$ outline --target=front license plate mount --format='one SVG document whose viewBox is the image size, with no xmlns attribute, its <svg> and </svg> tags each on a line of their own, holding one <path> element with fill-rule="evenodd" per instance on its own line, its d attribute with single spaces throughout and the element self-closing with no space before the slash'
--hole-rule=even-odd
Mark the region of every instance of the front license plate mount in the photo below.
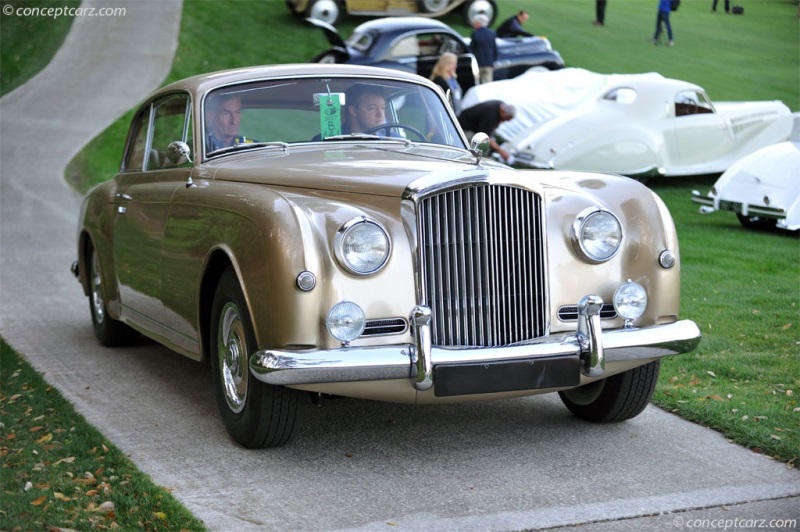
<svg viewBox="0 0 800 532">
<path fill-rule="evenodd" d="M 434 393 L 438 397 L 492 393 L 527 390 L 576 386 L 580 384 L 581 362 L 578 355 L 535 358 L 512 361 L 501 361 L 460 364 L 440 364 L 434 366 Z"/>
</svg>

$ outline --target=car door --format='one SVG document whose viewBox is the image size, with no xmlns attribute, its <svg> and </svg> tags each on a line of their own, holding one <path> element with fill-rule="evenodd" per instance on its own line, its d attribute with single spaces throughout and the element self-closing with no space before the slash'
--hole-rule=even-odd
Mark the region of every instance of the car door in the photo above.
<svg viewBox="0 0 800 532">
<path fill-rule="evenodd" d="M 475 84 L 475 72 L 477 68 L 474 57 L 469 51 L 464 42 L 453 35 L 445 32 L 424 32 L 404 36 L 394 42 L 390 51 L 391 60 L 402 65 L 404 70 L 416 73 L 424 78 L 429 79 L 435 65 L 441 55 L 446 52 L 452 52 L 458 56 L 458 61 L 456 73 L 463 92 Z"/>
<path fill-rule="evenodd" d="M 184 138 L 187 120 L 188 94 L 166 96 L 152 103 L 141 111 L 135 120 L 122 170 L 118 176 L 115 197 L 115 218 L 113 226 L 113 253 L 123 319 L 136 324 L 157 335 L 163 335 L 163 306 L 161 300 L 161 271 L 163 234 L 172 194 L 177 186 L 183 186 L 189 176 L 190 169 L 171 162 L 168 156 L 169 141 Z"/>
<path fill-rule="evenodd" d="M 677 166 L 701 165 L 718 159 L 729 153 L 732 148 L 732 140 L 727 126 L 724 120 L 716 111 L 703 92 L 695 90 L 684 90 L 676 94 L 674 105 L 674 133 L 680 156 Z"/>
</svg>

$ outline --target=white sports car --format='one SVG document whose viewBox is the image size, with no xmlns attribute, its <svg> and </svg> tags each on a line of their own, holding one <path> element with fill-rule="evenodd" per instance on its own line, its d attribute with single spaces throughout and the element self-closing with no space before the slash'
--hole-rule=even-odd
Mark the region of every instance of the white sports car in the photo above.
<svg viewBox="0 0 800 532">
<path fill-rule="evenodd" d="M 734 211 L 743 227 L 764 228 L 776 227 L 794 231 L 800 230 L 800 113 L 796 113 L 793 130 L 790 140 L 772 145 L 757 151 L 739 160 L 721 175 L 707 195 L 703 196 L 696 189 L 692 194 L 692 200 L 701 204 L 700 213 L 706 214 L 721 210 Z"/>
<path fill-rule="evenodd" d="M 532 72 L 513 80 L 479 86 L 474 94 L 465 98 L 464 106 L 491 99 L 501 99 L 518 107 L 521 118 L 529 120 L 530 126 L 510 125 L 496 132 L 506 140 L 518 164 L 535 168 L 566 170 L 587 170 L 614 173 L 637 177 L 695 175 L 722 172 L 739 159 L 763 147 L 786 140 L 793 129 L 791 111 L 780 101 L 712 103 L 702 88 L 687 82 L 666 78 L 658 74 L 603 75 L 584 72 L 572 77 L 561 72 Z"/>
</svg>

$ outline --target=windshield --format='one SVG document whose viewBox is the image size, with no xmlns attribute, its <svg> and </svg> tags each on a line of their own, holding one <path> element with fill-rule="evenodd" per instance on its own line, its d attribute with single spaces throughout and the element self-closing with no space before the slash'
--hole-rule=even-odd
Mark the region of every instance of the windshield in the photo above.
<svg viewBox="0 0 800 532">
<path fill-rule="evenodd" d="M 396 141 L 446 145 L 461 148 L 465 146 L 444 102 L 433 89 L 413 83 L 366 78 L 299 78 L 246 83 L 229 86 L 210 92 L 204 100 L 203 120 L 205 153 L 212 156 L 236 151 L 236 146 L 276 144 L 285 144 L 350 140 L 367 141 Z"/>
</svg>

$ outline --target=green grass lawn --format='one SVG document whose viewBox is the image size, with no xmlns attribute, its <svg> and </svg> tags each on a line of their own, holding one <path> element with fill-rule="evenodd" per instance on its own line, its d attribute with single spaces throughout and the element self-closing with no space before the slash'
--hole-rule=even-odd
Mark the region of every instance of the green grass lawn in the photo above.
<svg viewBox="0 0 800 532">
<path fill-rule="evenodd" d="M 795 467 L 800 448 L 800 323 L 800 242 L 795 235 L 743 230 L 730 212 L 701 217 L 689 198 L 692 188 L 705 192 L 717 176 L 698 176 L 689 178 L 656 180 L 649 185 L 663 198 L 673 214 L 681 242 L 682 274 L 682 316 L 696 321 L 705 335 L 699 348 L 692 354 L 665 359 L 654 402 L 663 408 L 722 432 L 728 439 Z M 605 27 L 593 27 L 594 3 L 574 0 L 499 0 L 501 19 L 524 7 L 531 11 L 530 30 L 548 36 L 569 65 L 606 73 L 656 72 L 702 85 L 713 100 L 782 100 L 794 111 L 800 111 L 800 31 L 796 0 L 737 0 L 746 9 L 743 17 L 710 12 L 710 1 L 686 0 L 672 17 L 676 46 L 671 48 L 649 44 L 655 22 L 656 0 L 617 0 L 609 2 Z M 0 398 L 4 426 L 0 448 L 4 461 L 0 529 L 42 529 L 45 524 L 81 529 L 142 524 L 153 530 L 203 527 L 185 514 L 166 491 L 137 478 L 135 469 L 55 392 L 3 346 Z M 178 48 L 173 69 L 166 82 L 217 69 L 286 62 L 305 62 L 327 46 L 322 34 L 292 16 L 280 1 L 231 0 L 224 2 L 185 0 Z M 61 43 L 69 25 L 47 21 L 36 29 L 31 21 L 5 16 L 0 20 L 2 93 L 16 87 L 45 65 Z M 130 117 L 129 113 L 96 138 L 71 164 L 67 176 L 81 190 L 116 173 Z M 97 487 L 104 484 L 120 495 L 114 515 L 99 508 L 107 499 Z M 33 483 L 28 491 L 22 491 L 36 467 L 61 474 Z M 443 20 L 467 36 L 469 30 L 456 14 Z M 364 19 L 346 17 L 338 27 L 345 35 Z M 93 487 L 72 480 L 86 477 L 88 471 L 97 481 Z M 42 503 L 40 492 L 51 493 Z"/>
</svg>

